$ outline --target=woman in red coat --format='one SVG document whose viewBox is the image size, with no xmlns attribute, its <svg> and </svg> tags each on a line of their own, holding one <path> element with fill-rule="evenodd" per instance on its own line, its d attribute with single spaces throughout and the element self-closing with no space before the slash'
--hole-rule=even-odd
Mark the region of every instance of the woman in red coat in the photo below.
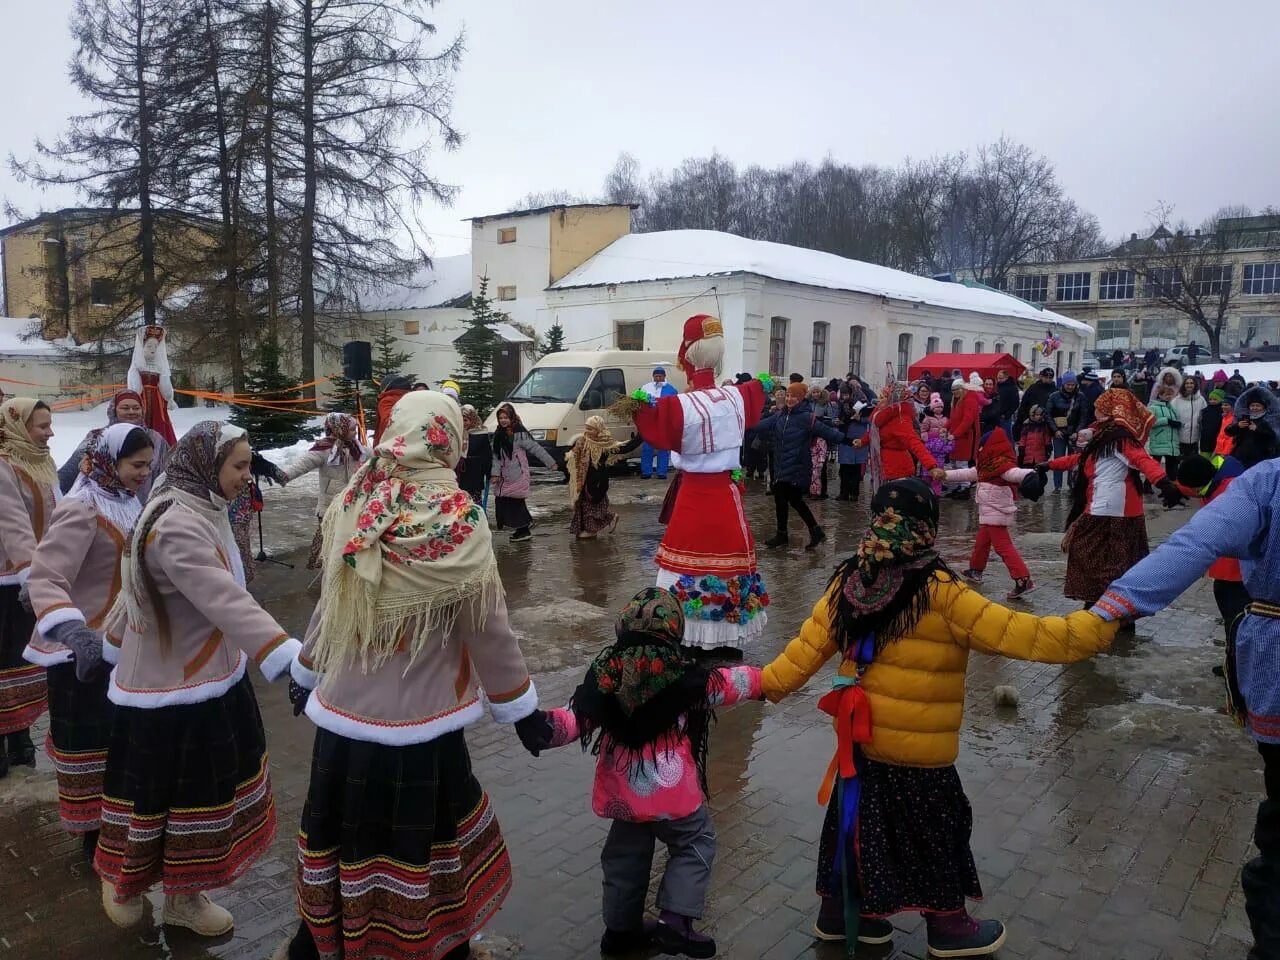
<svg viewBox="0 0 1280 960">
<path fill-rule="evenodd" d="M 977 457 L 979 442 L 980 403 L 976 391 L 982 390 L 981 383 L 974 385 L 957 378 L 952 385 L 952 403 L 949 428 L 955 440 L 953 459 L 958 463 L 974 465 Z"/>
<path fill-rule="evenodd" d="M 907 385 L 893 381 L 886 387 L 871 418 L 873 451 L 871 460 L 874 465 L 872 470 L 873 488 L 885 482 L 917 476 L 917 462 L 927 470 L 941 467 L 920 438 L 915 418 L 915 406 L 910 397 Z M 878 442 L 878 457 L 875 447 Z"/>
</svg>

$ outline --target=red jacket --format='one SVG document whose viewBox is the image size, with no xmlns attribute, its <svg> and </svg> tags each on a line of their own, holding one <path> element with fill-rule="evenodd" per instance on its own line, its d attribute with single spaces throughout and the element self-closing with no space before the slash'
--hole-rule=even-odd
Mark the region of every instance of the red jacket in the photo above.
<svg viewBox="0 0 1280 960">
<path fill-rule="evenodd" d="M 965 464 L 976 460 L 979 446 L 979 429 L 980 405 L 975 391 L 965 389 L 959 403 L 953 403 L 949 423 L 950 430 L 955 439 L 956 445 L 952 455 L 954 460 Z"/>
<path fill-rule="evenodd" d="M 1093 516 L 1130 518 L 1143 516 L 1145 508 L 1141 490 L 1130 472 L 1135 469 L 1153 485 L 1157 485 L 1167 478 L 1163 467 L 1147 453 L 1144 447 L 1135 441 L 1129 440 L 1117 444 L 1114 454 L 1104 457 L 1091 457 L 1084 465 L 1086 488 L 1085 513 Z M 1076 453 L 1049 460 L 1048 467 L 1053 470 L 1074 470 L 1081 458 L 1081 454 Z"/>
<path fill-rule="evenodd" d="M 387 390 L 379 396 L 377 406 L 377 424 L 375 428 L 373 442 L 375 447 L 380 441 L 385 427 L 389 424 L 391 411 L 397 401 L 409 391 L 402 390 Z"/>
<path fill-rule="evenodd" d="M 879 433 L 881 467 L 884 482 L 916 476 L 916 461 L 928 468 L 941 467 L 919 437 L 914 420 L 915 406 L 909 399 L 893 407 L 877 409 L 872 416 L 872 424 Z"/>
</svg>

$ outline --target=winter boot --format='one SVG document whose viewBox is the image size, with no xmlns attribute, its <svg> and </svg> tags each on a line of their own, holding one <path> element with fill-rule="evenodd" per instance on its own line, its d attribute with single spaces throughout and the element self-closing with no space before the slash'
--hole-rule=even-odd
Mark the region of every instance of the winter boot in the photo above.
<svg viewBox="0 0 1280 960">
<path fill-rule="evenodd" d="M 810 532 L 810 537 L 809 541 L 806 545 L 805 549 L 811 551 L 827 540 L 826 534 L 820 526 L 815 526 Z"/>
<path fill-rule="evenodd" d="M 6 750 L 0 748 L 0 779 L 7 777 L 10 766 L 9 758 Z"/>
<path fill-rule="evenodd" d="M 928 955 L 938 958 L 977 957 L 994 955 L 1005 942 L 1007 932 L 1003 924 L 995 920 L 978 921 L 963 910 L 953 914 L 926 913 Z"/>
<path fill-rule="evenodd" d="M 18 766 L 24 765 L 34 767 L 36 763 L 35 756 L 35 748 L 28 730 L 21 730 L 8 734 L 7 745 L 8 758 L 11 765 Z"/>
<path fill-rule="evenodd" d="M 713 938 L 694 930 L 691 918 L 663 909 L 656 924 L 647 925 L 654 942 L 662 952 L 671 955 L 681 955 L 693 958 L 713 958 L 718 950 Z"/>
<path fill-rule="evenodd" d="M 1029 577 L 1015 579 L 1013 589 L 1006 594 L 1006 598 L 1010 600 L 1019 599 L 1036 588 L 1033 580 Z"/>
<path fill-rule="evenodd" d="M 101 883 L 102 896 L 102 904 L 109 919 L 115 926 L 125 928 L 133 926 L 142 919 L 146 901 L 142 896 L 136 896 L 122 903 L 117 902 L 115 898 L 115 888 L 110 881 L 103 879 Z"/>
<path fill-rule="evenodd" d="M 231 932 L 234 926 L 232 915 L 224 908 L 213 903 L 204 892 L 190 895 L 167 895 L 164 902 L 163 913 L 163 923 L 167 925 L 185 927 L 202 936 L 209 937 L 217 937 Z"/>
<path fill-rule="evenodd" d="M 95 829 L 82 834 L 82 856 L 86 863 L 92 866 L 94 862 L 97 845 L 99 837 L 99 830 Z"/>
<path fill-rule="evenodd" d="M 765 546 L 771 548 L 785 547 L 789 545 L 789 537 L 786 531 L 779 531 L 774 536 L 765 542 Z"/>
<path fill-rule="evenodd" d="M 512 542 L 526 541 L 531 539 L 532 535 L 529 526 L 519 528 L 513 532 L 510 538 Z"/>
<path fill-rule="evenodd" d="M 829 942 L 842 941 L 846 939 L 845 921 L 843 913 L 843 905 L 840 897 L 823 897 L 820 906 L 818 918 L 813 929 L 814 934 L 818 939 Z M 894 934 L 894 928 L 888 920 L 866 917 L 859 917 L 858 942 L 869 945 L 878 945 L 890 942 Z"/>
<path fill-rule="evenodd" d="M 600 951 L 603 956 L 611 956 L 627 955 L 648 949 L 651 945 L 651 938 L 649 932 L 644 929 L 623 931 L 606 928 L 600 943 Z"/>
<path fill-rule="evenodd" d="M 966 580 L 974 584 L 981 585 L 983 581 L 983 571 L 968 568 L 962 572 L 961 576 Z"/>
</svg>

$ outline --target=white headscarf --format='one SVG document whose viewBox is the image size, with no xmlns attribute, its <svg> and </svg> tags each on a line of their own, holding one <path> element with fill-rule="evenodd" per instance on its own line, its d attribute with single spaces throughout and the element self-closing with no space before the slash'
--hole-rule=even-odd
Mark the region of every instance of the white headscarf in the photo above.
<svg viewBox="0 0 1280 960">
<path fill-rule="evenodd" d="M 116 465 L 127 437 L 135 430 L 147 432 L 145 428 L 133 424 L 117 423 L 102 430 L 90 439 L 84 454 L 84 462 L 67 498 L 82 500 L 94 507 L 96 512 L 126 537 L 130 534 L 141 513 L 142 507 L 138 497 L 121 486 Z"/>
<path fill-rule="evenodd" d="M 158 373 L 160 382 L 159 386 L 162 396 L 167 400 L 173 397 L 173 389 L 169 361 L 167 355 L 167 336 L 164 328 L 157 326 L 144 326 L 137 331 L 127 383 L 130 390 L 141 393 L 143 388 L 140 375 L 143 370 Z M 144 345 L 149 338 L 158 341 L 154 364 L 148 363 L 145 356 Z"/>
</svg>

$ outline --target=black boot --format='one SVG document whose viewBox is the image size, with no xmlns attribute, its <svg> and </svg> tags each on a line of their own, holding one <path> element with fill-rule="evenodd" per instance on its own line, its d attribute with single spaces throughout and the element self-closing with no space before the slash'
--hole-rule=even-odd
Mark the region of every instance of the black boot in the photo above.
<svg viewBox="0 0 1280 960">
<path fill-rule="evenodd" d="M 0 779 L 8 776 L 10 764 L 7 750 L 0 749 Z"/>
<path fill-rule="evenodd" d="M 607 956 L 627 955 L 648 949 L 651 945 L 651 937 L 645 929 L 623 931 L 606 928 L 600 943 L 600 954 Z"/>
<path fill-rule="evenodd" d="M 786 531 L 779 531 L 776 535 L 765 542 L 765 546 L 771 548 L 785 547 L 789 545 L 789 538 Z"/>
<path fill-rule="evenodd" d="M 820 526 L 815 526 L 810 531 L 810 538 L 808 543 L 804 549 L 811 551 L 827 540 L 826 534 Z"/>
<path fill-rule="evenodd" d="M 91 866 L 94 862 L 97 845 L 99 837 L 99 830 L 95 829 L 82 834 L 82 855 L 85 862 Z"/>
<path fill-rule="evenodd" d="M 9 764 L 19 766 L 24 765 L 34 767 L 36 765 L 34 745 L 29 734 L 29 730 L 22 730 L 9 734 L 7 740 Z"/>
</svg>

